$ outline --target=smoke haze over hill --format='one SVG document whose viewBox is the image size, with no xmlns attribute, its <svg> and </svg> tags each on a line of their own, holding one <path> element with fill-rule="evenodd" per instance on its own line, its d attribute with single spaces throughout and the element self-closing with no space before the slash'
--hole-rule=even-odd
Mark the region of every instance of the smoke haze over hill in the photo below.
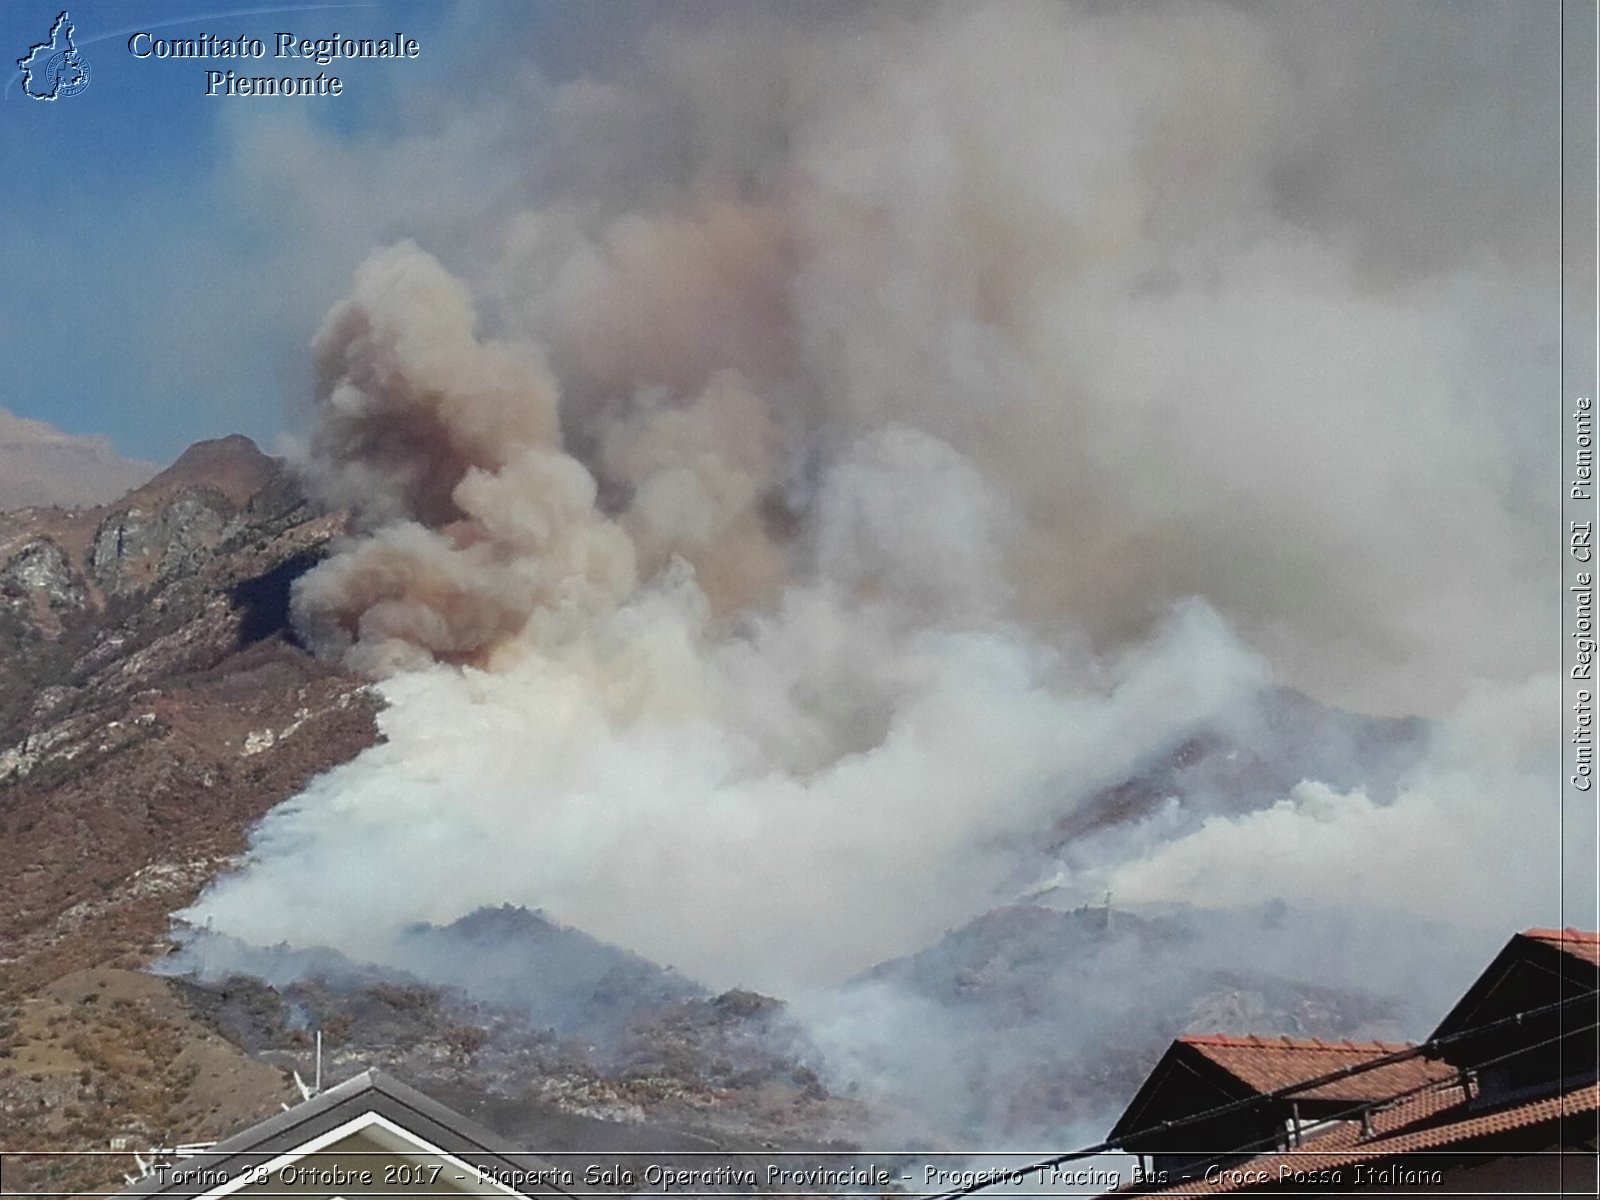
<svg viewBox="0 0 1600 1200">
<path fill-rule="evenodd" d="M 0 511 L 43 505 L 75 506 L 107 502 L 149 478 L 157 469 L 156 464 L 123 458 L 104 437 L 71 435 L 41 421 L 23 418 L 0 407 Z"/>
</svg>

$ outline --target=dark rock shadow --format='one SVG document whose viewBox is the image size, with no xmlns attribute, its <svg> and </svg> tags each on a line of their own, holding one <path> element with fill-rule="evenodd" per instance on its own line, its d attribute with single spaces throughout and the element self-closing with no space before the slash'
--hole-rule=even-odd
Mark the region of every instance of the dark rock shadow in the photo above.
<svg viewBox="0 0 1600 1200">
<path fill-rule="evenodd" d="M 309 650 L 294 629 L 290 617 L 291 592 L 294 581 L 322 561 L 321 553 L 308 551 L 292 556 L 266 572 L 241 582 L 229 590 L 230 600 L 241 615 L 238 638 L 241 649 L 280 634 L 288 644 L 303 650 Z"/>
</svg>

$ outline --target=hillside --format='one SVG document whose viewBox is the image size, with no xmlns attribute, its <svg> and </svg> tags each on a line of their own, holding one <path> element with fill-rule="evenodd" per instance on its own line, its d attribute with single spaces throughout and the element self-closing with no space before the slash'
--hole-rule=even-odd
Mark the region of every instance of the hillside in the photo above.
<svg viewBox="0 0 1600 1200">
<path fill-rule="evenodd" d="M 374 740 L 374 700 L 360 682 L 317 662 L 299 648 L 285 626 L 289 581 L 318 557 L 343 520 L 311 509 L 278 463 L 241 437 L 196 445 L 174 465 L 115 503 L 80 509 L 29 509 L 0 514 L 0 992 L 0 1147 L 104 1146 L 107 1133 L 189 1137 L 274 1110 L 288 1094 L 281 1071 L 259 1065 L 196 1021 L 168 983 L 135 971 L 164 950 L 168 916 L 241 850 L 248 825 L 315 774 Z M 63 1184 L 91 1183 L 81 1167 L 64 1170 Z"/>
<path fill-rule="evenodd" d="M 173 951 L 168 914 L 186 905 L 242 851 L 249 826 L 317 774 L 374 742 L 377 697 L 365 683 L 307 654 L 287 624 L 289 585 L 323 555 L 345 518 L 309 506 L 283 465 L 236 436 L 191 447 L 175 464 L 110 505 L 0 513 L 0 1150 L 52 1146 L 102 1149 L 114 1133 L 144 1144 L 214 1138 L 294 1098 L 290 1067 L 309 1067 L 307 1021 L 327 1032 L 330 1074 L 386 1064 L 513 1137 L 617 1147 L 711 1148 L 728 1138 L 839 1134 L 858 1122 L 854 1106 L 833 1103 L 797 1055 L 792 1029 L 776 1037 L 772 1000 L 735 993 L 718 997 L 643 960 L 522 911 L 483 912 L 445 929 L 417 928 L 408 935 L 417 954 L 440 962 L 493 942 L 505 972 L 463 976 L 478 996 L 324 955 L 300 956 L 275 988 L 251 977 L 185 978 L 143 972 Z M 9 1159 L 7 1180 L 23 1187 L 84 1188 L 112 1182 L 126 1165 L 103 1159 Z M 567 972 L 537 1005 L 513 993 L 518 972 L 548 972 L 557 951 Z"/>
</svg>

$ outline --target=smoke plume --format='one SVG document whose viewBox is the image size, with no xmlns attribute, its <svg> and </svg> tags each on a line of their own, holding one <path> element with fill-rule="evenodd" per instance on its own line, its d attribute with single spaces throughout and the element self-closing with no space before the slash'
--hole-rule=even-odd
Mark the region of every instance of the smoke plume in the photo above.
<svg viewBox="0 0 1600 1200">
<path fill-rule="evenodd" d="M 1273 682 L 1358 711 L 1440 718 L 1436 750 L 1391 799 L 1307 781 L 1262 811 L 1117 829 L 1073 879 L 1135 900 L 1243 902 L 1316 892 L 1441 914 L 1499 926 L 1544 911 L 1527 863 L 1496 858 L 1512 794 L 1540 775 L 1558 726 L 1535 682 L 1555 574 L 1539 568 L 1550 513 L 1538 345 L 1555 258 L 1546 139 L 1534 135 L 1498 157 L 1479 146 L 1505 110 L 1540 112 L 1538 6 L 1485 5 L 1505 55 L 1474 75 L 1485 45 L 1413 6 L 1364 5 L 1329 29 L 1326 6 L 1007 4 L 688 8 L 618 34 L 577 74 L 551 79 L 531 59 L 512 99 L 485 95 L 470 134 L 455 113 L 388 146 L 368 146 L 385 235 L 314 339 L 318 402 L 303 467 L 323 497 L 356 513 L 357 531 L 297 587 L 296 618 L 317 647 L 381 682 L 383 741 L 266 818 L 244 865 L 187 914 L 255 944 L 328 945 L 382 962 L 410 922 L 448 923 L 481 904 L 520 903 L 714 983 L 779 988 L 836 979 L 919 945 L 1003 899 L 1019 845 Z M 358 183 L 306 181 L 308 210 L 342 212 L 325 190 Z M 454 195 L 433 150 L 454 179 L 480 173 L 481 204 Z M 1452 852 L 1436 871 L 1417 848 L 1442 837 Z"/>
</svg>

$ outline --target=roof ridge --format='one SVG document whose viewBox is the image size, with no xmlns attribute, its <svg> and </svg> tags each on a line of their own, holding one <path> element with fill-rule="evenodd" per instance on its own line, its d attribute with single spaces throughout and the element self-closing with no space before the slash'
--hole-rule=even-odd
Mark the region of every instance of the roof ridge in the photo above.
<svg viewBox="0 0 1600 1200">
<path fill-rule="evenodd" d="M 1214 1033 L 1181 1035 L 1176 1041 L 1190 1046 L 1215 1046 L 1246 1049 L 1347 1052 L 1354 1051 L 1372 1052 L 1381 1054 L 1396 1053 L 1416 1049 L 1419 1044 L 1410 1042 L 1391 1043 L 1376 1040 L 1357 1042 L 1347 1039 L 1339 1041 L 1325 1041 L 1319 1037 L 1295 1038 L 1285 1035 L 1233 1035 Z"/>
<path fill-rule="evenodd" d="M 1534 927 L 1522 931 L 1522 936 L 1532 939 L 1547 941 L 1574 941 L 1584 943 L 1600 943 L 1600 931 L 1587 931 L 1572 927 L 1559 928 L 1547 927 Z"/>
</svg>

